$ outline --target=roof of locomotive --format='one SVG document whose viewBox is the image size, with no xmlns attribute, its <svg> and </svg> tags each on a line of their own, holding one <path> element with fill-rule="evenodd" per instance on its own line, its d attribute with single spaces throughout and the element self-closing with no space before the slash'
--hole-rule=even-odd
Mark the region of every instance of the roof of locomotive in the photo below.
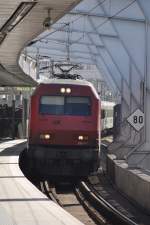
<svg viewBox="0 0 150 225">
<path fill-rule="evenodd" d="M 92 83 L 89 82 L 85 80 L 77 79 L 76 80 L 72 79 L 61 79 L 54 78 L 47 80 L 40 83 L 41 84 L 68 84 L 73 85 L 71 84 L 76 85 L 82 85 L 89 86 L 93 86 Z"/>
<path fill-rule="evenodd" d="M 75 79 L 61 79 L 53 78 L 48 80 L 47 80 L 40 83 L 39 83 L 38 87 L 41 85 L 55 84 L 70 85 L 74 85 L 87 86 L 91 87 L 92 90 L 95 96 L 99 99 L 99 96 L 95 88 L 92 83 L 86 80 L 82 80 L 78 79 L 74 80 Z"/>
</svg>

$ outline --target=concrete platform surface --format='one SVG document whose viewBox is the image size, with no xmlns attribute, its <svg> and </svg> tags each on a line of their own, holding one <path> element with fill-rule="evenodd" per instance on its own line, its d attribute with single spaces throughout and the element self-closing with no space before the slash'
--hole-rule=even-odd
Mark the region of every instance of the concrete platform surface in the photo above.
<svg viewBox="0 0 150 225">
<path fill-rule="evenodd" d="M 19 153 L 21 152 L 24 147 L 26 140 L 14 140 L 3 143 L 0 143 L 0 225 L 61 225 L 82 225 L 82 223 L 68 213 L 56 204 L 51 201 L 34 186 L 25 178 L 19 167 L 18 162 Z"/>
</svg>

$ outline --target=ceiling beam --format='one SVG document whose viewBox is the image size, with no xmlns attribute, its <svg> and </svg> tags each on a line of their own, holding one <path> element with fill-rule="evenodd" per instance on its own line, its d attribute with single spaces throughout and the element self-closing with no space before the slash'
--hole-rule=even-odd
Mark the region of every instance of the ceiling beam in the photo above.
<svg viewBox="0 0 150 225">
<path fill-rule="evenodd" d="M 74 28 L 70 28 L 69 30 L 70 34 L 71 32 L 82 33 L 82 34 L 85 33 L 90 34 L 97 35 L 97 32 L 93 31 L 79 30 L 81 29 Z M 54 24 L 52 28 L 56 31 L 60 32 L 59 31 L 67 33 L 66 32 L 68 33 L 68 29 L 64 27 L 64 26 L 59 28 L 58 29 L 57 24 L 56 22 L 56 27 Z M 99 35 L 106 37 L 114 38 L 118 38 L 118 35 L 108 34 L 103 33 L 99 32 Z M 51 34 L 51 32 L 49 36 L 47 36 L 48 38 Z"/>
<path fill-rule="evenodd" d="M 62 45 L 66 46 L 67 42 L 66 40 L 60 39 L 56 38 L 58 39 L 54 38 L 48 38 L 50 39 L 45 39 L 46 41 L 51 42 L 55 42 L 57 44 L 64 44 Z M 99 47 L 105 47 L 103 45 L 99 45 L 87 43 L 80 41 L 69 41 L 70 46 L 71 45 L 76 44 L 80 44 L 86 46 L 84 45 L 89 45 Z M 38 47 L 38 45 L 35 46 Z M 46 45 L 46 42 L 45 43 Z"/>
<path fill-rule="evenodd" d="M 110 19 L 123 21 L 127 21 L 132 22 L 132 21 L 136 22 L 140 22 L 145 23 L 145 19 L 137 18 L 125 17 L 116 15 L 116 16 L 111 15 L 107 14 L 99 13 L 85 12 L 78 10 L 73 10 L 70 12 L 66 14 L 71 15 L 77 15 L 81 16 L 85 17 L 83 16 L 87 17 L 87 16 L 99 18 Z"/>
</svg>

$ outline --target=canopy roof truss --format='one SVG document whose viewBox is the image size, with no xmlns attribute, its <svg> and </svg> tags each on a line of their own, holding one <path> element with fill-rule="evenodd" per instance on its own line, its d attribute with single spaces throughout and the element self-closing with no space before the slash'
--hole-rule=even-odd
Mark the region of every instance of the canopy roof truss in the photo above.
<svg viewBox="0 0 150 225">
<path fill-rule="evenodd" d="M 142 56 L 135 58 L 134 53 L 127 44 L 127 36 L 130 31 L 126 31 L 130 26 L 138 27 L 139 29 L 140 38 L 144 38 L 142 31 L 146 21 L 144 12 L 140 4 L 140 1 L 134 0 L 116 0 L 112 1 L 108 0 L 84 0 L 51 27 L 50 32 L 44 33 L 38 37 L 32 45 L 27 48 L 27 52 L 35 58 L 38 49 L 41 55 L 43 54 L 48 56 L 55 60 L 59 59 L 66 60 L 68 56 L 71 61 L 95 64 L 99 70 L 104 76 L 106 80 L 111 86 L 111 88 L 114 92 L 122 90 L 122 83 L 130 89 L 130 83 L 129 85 L 131 64 L 134 68 L 139 78 L 143 77 L 142 65 L 143 61 Z M 139 105 L 139 96 L 135 95 L 134 91 L 130 90 L 130 93 L 133 97 L 136 104 Z M 128 94 L 124 100 L 127 105 L 129 105 Z M 123 29 L 126 34 L 126 38 L 123 38 Z M 134 48 L 138 45 L 140 40 L 136 42 Z M 117 55 L 116 49 L 118 49 L 119 54 Z M 144 54 L 144 49 L 142 49 L 142 54 Z M 122 59 L 119 58 L 121 54 Z M 135 32 L 135 37 L 137 33 Z"/>
</svg>

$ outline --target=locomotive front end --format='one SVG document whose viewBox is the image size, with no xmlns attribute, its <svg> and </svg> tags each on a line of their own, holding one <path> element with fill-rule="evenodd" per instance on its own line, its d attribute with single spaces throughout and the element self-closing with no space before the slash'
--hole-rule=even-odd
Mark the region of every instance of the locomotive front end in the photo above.
<svg viewBox="0 0 150 225">
<path fill-rule="evenodd" d="M 95 90 L 92 85 L 85 81 L 65 81 L 61 80 L 48 84 L 40 84 L 31 99 L 31 107 L 29 137 L 29 144 L 28 153 L 30 164 L 33 167 L 39 172 L 49 176 L 69 176 L 84 177 L 97 170 L 99 161 L 100 119 L 99 113 L 100 108 L 99 106 L 100 102 Z"/>
</svg>

